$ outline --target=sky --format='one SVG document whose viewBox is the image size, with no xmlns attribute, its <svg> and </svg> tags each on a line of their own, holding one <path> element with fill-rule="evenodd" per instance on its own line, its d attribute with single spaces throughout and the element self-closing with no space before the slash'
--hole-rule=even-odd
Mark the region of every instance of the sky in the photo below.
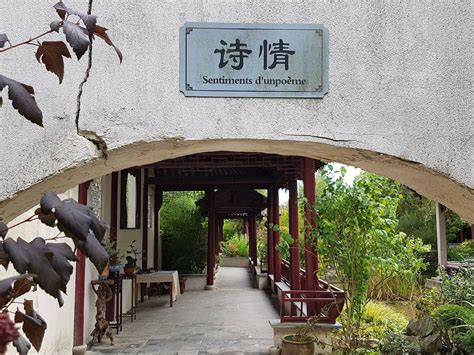
<svg viewBox="0 0 474 355">
<path fill-rule="evenodd" d="M 351 166 L 338 163 L 331 163 L 334 167 L 334 171 L 340 170 L 341 166 L 345 166 L 347 170 L 344 179 L 347 184 L 352 185 L 354 180 L 356 176 L 362 172 L 362 170 L 358 168 Z M 285 204 L 287 203 L 289 198 L 289 194 L 288 190 L 284 189 L 280 189 L 279 192 L 279 196 L 280 204 Z M 337 174 L 334 175 L 337 177 Z"/>
</svg>

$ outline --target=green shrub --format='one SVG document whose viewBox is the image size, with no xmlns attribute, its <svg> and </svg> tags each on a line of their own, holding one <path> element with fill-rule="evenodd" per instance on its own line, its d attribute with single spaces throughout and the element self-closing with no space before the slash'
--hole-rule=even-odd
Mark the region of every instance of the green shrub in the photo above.
<svg viewBox="0 0 474 355">
<path fill-rule="evenodd" d="M 360 336 L 364 338 L 372 338 L 381 339 L 385 337 L 389 334 L 402 332 L 406 327 L 408 323 L 408 319 L 403 314 L 396 311 L 389 306 L 381 303 L 370 301 L 366 306 L 363 313 L 360 328 Z"/>
<path fill-rule="evenodd" d="M 236 234 L 225 241 L 221 242 L 221 251 L 224 255 L 232 257 L 238 256 L 243 257 L 248 257 L 249 253 L 249 243 L 248 239 L 243 235 Z"/>
<path fill-rule="evenodd" d="M 204 218 L 196 207 L 193 196 L 182 195 L 165 201 L 160 212 L 161 224 L 161 231 L 163 243 L 163 269 L 168 270 L 177 270 L 181 274 L 201 274 L 207 262 L 207 229 L 204 222 Z"/>
<path fill-rule="evenodd" d="M 458 335 L 458 339 L 462 348 L 469 353 L 472 354 L 474 353 L 474 331 L 472 328 L 469 330 L 464 334 Z"/>
<path fill-rule="evenodd" d="M 445 304 L 436 308 L 433 312 L 433 317 L 438 323 L 442 330 L 443 342 L 448 351 L 455 353 L 460 353 L 460 351 L 472 353 L 474 349 L 474 312 L 472 309 L 458 305 L 452 304 Z"/>
<path fill-rule="evenodd" d="M 431 288 L 426 290 L 425 290 L 424 294 L 416 300 L 416 304 L 417 316 L 421 318 L 432 313 L 434 309 L 443 303 L 443 297 L 440 290 L 436 288 Z"/>
<path fill-rule="evenodd" d="M 444 269 L 440 268 L 438 272 L 440 279 L 440 290 L 444 303 L 456 304 L 474 309 L 473 299 L 474 301 L 474 269 L 460 269 L 455 276 L 448 276 Z"/>
<path fill-rule="evenodd" d="M 436 308 L 433 312 L 433 316 L 439 323 L 442 327 L 446 329 L 450 329 L 454 327 L 456 333 L 465 333 L 470 326 L 474 326 L 474 311 L 466 307 L 461 306 L 454 304 L 445 304 Z"/>
<path fill-rule="evenodd" d="M 420 354 L 420 347 L 417 341 L 399 332 L 389 332 L 386 337 L 382 339 L 380 345 L 380 349 L 383 354 L 392 354 L 396 355 L 401 354 Z"/>
<path fill-rule="evenodd" d="M 462 243 L 458 245 L 448 248 L 448 259 L 451 260 L 459 261 L 472 260 L 474 259 L 474 240 L 467 240 Z"/>
<path fill-rule="evenodd" d="M 239 234 L 244 234 L 244 229 L 243 220 L 241 219 L 226 219 L 224 220 L 223 233 L 223 237 L 224 241 L 225 241 L 233 237 L 234 235 Z"/>
<path fill-rule="evenodd" d="M 267 257 L 267 240 L 266 236 L 264 237 L 258 238 L 257 243 L 257 252 L 258 258 L 262 259 Z"/>
</svg>

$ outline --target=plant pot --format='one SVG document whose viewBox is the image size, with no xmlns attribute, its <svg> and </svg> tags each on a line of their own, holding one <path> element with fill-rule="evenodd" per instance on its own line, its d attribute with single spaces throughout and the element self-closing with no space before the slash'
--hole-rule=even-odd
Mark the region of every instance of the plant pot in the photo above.
<svg viewBox="0 0 474 355">
<path fill-rule="evenodd" d="M 182 295 L 185 291 L 187 278 L 185 277 L 180 277 L 179 280 L 180 288 L 180 292 Z"/>
<path fill-rule="evenodd" d="M 135 270 L 135 267 L 124 267 L 124 269 L 123 269 L 125 274 L 129 276 L 134 274 Z"/>
<path fill-rule="evenodd" d="M 314 355 L 314 338 L 303 341 L 294 341 L 295 334 L 291 334 L 283 337 L 282 340 L 282 355 Z"/>
<path fill-rule="evenodd" d="M 110 265 L 109 267 L 109 271 L 112 272 L 120 272 L 121 268 L 122 270 L 122 265 L 121 265 L 113 264 L 115 265 Z"/>
</svg>

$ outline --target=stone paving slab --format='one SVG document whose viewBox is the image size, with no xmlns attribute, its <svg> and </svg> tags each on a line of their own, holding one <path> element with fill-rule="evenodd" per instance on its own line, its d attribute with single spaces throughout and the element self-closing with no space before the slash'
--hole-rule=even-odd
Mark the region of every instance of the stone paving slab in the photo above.
<svg viewBox="0 0 474 355">
<path fill-rule="evenodd" d="M 189 355 L 222 354 L 232 355 L 251 354 L 268 354 L 269 347 L 273 345 L 273 332 L 267 320 L 278 318 L 278 312 L 265 292 L 254 287 L 247 270 L 243 268 L 220 267 L 216 282 L 217 290 L 209 291 L 189 291 L 182 294 L 172 308 L 169 307 L 167 296 L 153 297 L 138 307 L 137 320 L 131 323 L 129 318 L 124 319 L 123 330 L 114 340 L 115 346 L 110 346 L 107 342 L 93 347 L 87 354 L 130 354 Z"/>
</svg>

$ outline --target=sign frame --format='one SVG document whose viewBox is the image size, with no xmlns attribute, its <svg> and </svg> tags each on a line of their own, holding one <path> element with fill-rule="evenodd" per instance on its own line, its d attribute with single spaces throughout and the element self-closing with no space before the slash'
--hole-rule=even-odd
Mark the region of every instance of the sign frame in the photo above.
<svg viewBox="0 0 474 355">
<path fill-rule="evenodd" d="M 186 22 L 180 27 L 179 38 L 179 90 L 187 97 L 233 97 L 256 98 L 322 98 L 329 92 L 329 84 L 328 71 L 329 67 L 328 38 L 328 31 L 322 24 L 273 24 L 251 23 L 226 23 L 204 22 Z M 233 90 L 195 90 L 189 85 L 187 77 L 187 36 L 191 33 L 193 29 L 205 29 L 214 30 L 218 29 L 245 30 L 309 30 L 318 31 L 322 38 L 321 43 L 321 84 L 318 91 L 255 91 Z"/>
</svg>

